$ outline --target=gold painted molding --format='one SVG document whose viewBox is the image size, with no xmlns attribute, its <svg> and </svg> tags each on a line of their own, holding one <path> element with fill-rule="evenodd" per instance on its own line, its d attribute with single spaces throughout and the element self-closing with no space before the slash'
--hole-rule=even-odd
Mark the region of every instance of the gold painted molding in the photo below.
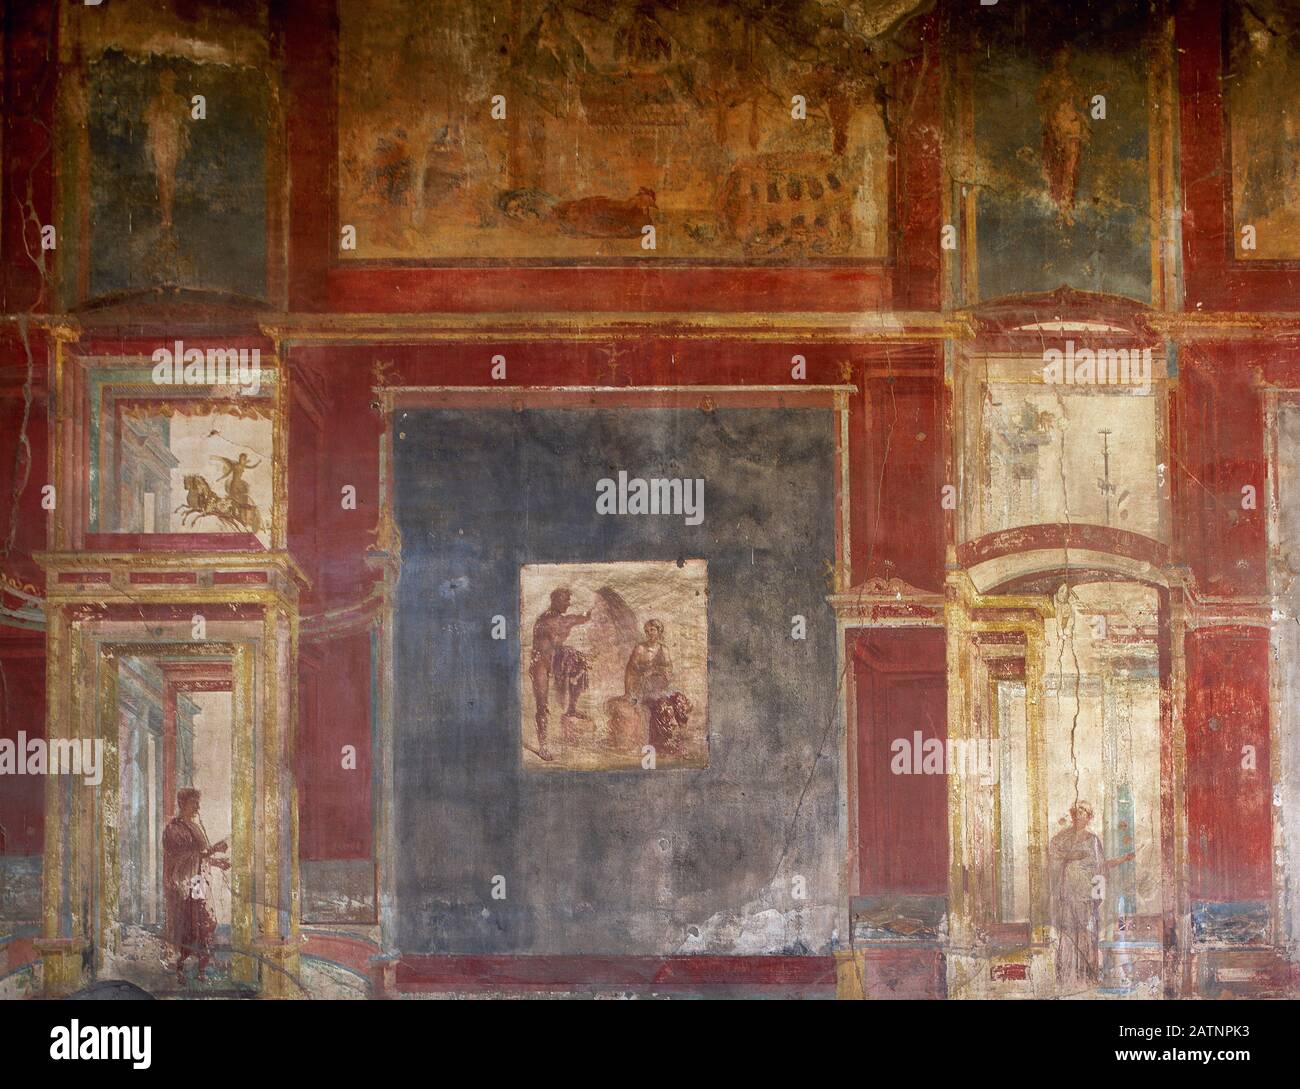
<svg viewBox="0 0 1300 1089">
<path fill-rule="evenodd" d="M 937 340 L 968 336 L 973 331 L 967 319 L 933 312 L 855 311 L 813 312 L 776 312 L 650 311 L 640 312 L 522 312 L 371 314 L 291 314 L 265 320 L 261 327 L 266 335 L 279 337 L 287 344 L 333 343 L 535 340 L 601 341 L 626 336 L 656 335 L 675 339 L 701 339 L 857 341 Z"/>
<path fill-rule="evenodd" d="M 1231 339 L 1253 339 L 1300 336 L 1300 313 L 1235 311 L 1222 312 L 1185 311 L 1181 312 L 1152 313 L 1146 318 L 1154 329 L 1177 342 Z"/>
<path fill-rule="evenodd" d="M 255 326 L 260 333 L 286 346 L 320 344 L 476 342 L 568 340 L 585 342 L 652 335 L 678 339 L 731 339 L 762 342 L 798 339 L 821 342 L 874 341 L 878 342 L 968 340 L 977 338 L 972 310 L 964 308 L 929 311 L 602 311 L 343 313 L 256 312 L 228 319 L 225 324 Z M 1300 336 L 1300 311 L 1184 311 L 1149 309 L 1143 317 L 1155 330 L 1175 341 Z M 118 327 L 120 319 L 102 320 L 92 313 L 80 314 L 0 315 L 3 322 L 25 321 L 63 343 L 75 343 L 83 336 Z M 133 323 L 146 333 L 169 327 L 165 314 L 153 318 L 144 306 Z"/>
<path fill-rule="evenodd" d="M 287 550 L 271 550 L 255 552 L 179 551 L 38 551 L 32 557 L 47 574 L 46 601 L 97 599 L 111 600 L 124 593 L 136 604 L 147 594 L 150 600 L 166 600 L 172 597 L 195 598 L 216 590 L 221 600 L 258 601 L 311 588 L 311 581 Z M 132 584 L 123 577 L 134 571 L 195 571 L 198 581 L 194 583 Z M 217 572 L 249 572 L 264 571 L 269 581 L 262 583 L 224 583 L 213 586 L 211 575 Z M 109 571 L 111 582 L 59 582 L 57 575 Z"/>
</svg>

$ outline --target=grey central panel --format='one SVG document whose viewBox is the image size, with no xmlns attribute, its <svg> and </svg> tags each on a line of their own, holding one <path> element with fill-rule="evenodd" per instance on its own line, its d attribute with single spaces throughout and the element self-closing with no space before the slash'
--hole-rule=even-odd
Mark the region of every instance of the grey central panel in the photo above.
<svg viewBox="0 0 1300 1089">
<path fill-rule="evenodd" d="M 395 726 L 399 947 L 413 953 L 658 954 L 677 952 L 821 952 L 830 941 L 838 899 L 839 757 L 833 616 L 825 602 L 834 555 L 834 415 L 828 410 L 400 410 L 395 421 L 395 507 L 404 548 L 396 631 Z M 703 769 L 607 771 L 525 771 L 521 757 L 519 570 L 523 564 L 692 559 L 706 559 L 709 579 L 709 766 Z M 704 523 L 689 527 L 682 516 L 597 515 L 596 482 L 623 469 L 633 476 L 703 478 Z M 807 617 L 807 639 L 791 639 L 791 616 Z M 491 639 L 492 617 L 506 617 L 507 639 Z M 806 899 L 792 896 L 792 876 L 805 879 Z M 493 879 L 504 877 L 505 899 L 492 899 Z"/>
</svg>

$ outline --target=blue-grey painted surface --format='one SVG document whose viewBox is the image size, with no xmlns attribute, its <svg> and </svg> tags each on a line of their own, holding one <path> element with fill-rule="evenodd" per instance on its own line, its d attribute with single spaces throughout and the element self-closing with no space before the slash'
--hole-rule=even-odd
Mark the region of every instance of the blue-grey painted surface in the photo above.
<svg viewBox="0 0 1300 1089">
<path fill-rule="evenodd" d="M 622 953 L 823 951 L 831 938 L 837 890 L 841 731 L 835 713 L 834 622 L 825 600 L 834 552 L 834 416 L 829 410 L 546 410 L 399 410 L 395 420 L 395 506 L 403 547 L 395 651 L 395 735 L 399 946 L 405 953 Z M 709 767 L 700 770 L 612 771 L 523 770 L 521 756 L 518 596 L 521 564 L 705 558 L 709 569 Z M 704 478 L 705 522 L 693 527 L 673 516 L 602 516 L 595 513 L 596 481 L 621 469 L 642 476 Z M 509 620 L 508 639 L 490 639 L 491 618 L 499 613 Z M 807 640 L 791 639 L 793 614 L 807 616 Z M 506 900 L 490 896 L 495 875 L 505 877 Z M 792 897 L 794 875 L 806 881 L 807 899 Z"/>
</svg>

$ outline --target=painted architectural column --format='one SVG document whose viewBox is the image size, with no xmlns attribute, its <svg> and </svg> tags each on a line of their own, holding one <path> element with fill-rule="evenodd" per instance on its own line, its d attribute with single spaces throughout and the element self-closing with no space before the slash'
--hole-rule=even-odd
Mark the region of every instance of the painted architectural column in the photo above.
<svg viewBox="0 0 1300 1089">
<path fill-rule="evenodd" d="M 1268 566 L 1268 502 L 1265 394 L 1260 387 L 1254 350 L 1207 340 L 1190 344 L 1183 350 L 1175 419 L 1175 506 L 1181 553 L 1190 574 L 1187 630 L 1180 651 L 1185 666 L 1186 846 L 1189 887 L 1189 985 L 1206 996 L 1259 993 L 1271 986 L 1285 941 L 1274 887 L 1286 877 L 1274 871 L 1274 790 L 1279 772 L 1273 739 Z"/>
<path fill-rule="evenodd" d="M 45 782 L 45 839 L 43 857 L 42 935 L 35 945 L 42 958 L 43 993 L 54 997 L 72 992 L 80 985 L 90 945 L 84 912 L 74 907 L 84 891 L 75 876 L 81 871 L 80 838 L 76 836 L 75 805 L 72 782 L 67 777 L 50 775 Z M 77 738 L 80 716 L 74 713 L 75 684 L 71 675 L 72 625 L 67 608 L 51 607 L 47 609 L 47 680 L 46 739 L 52 741 Z"/>
<path fill-rule="evenodd" d="M 300 996 L 299 967 L 299 885 L 297 791 L 294 775 L 294 712 L 296 708 L 296 628 L 285 609 L 277 605 L 268 609 L 264 618 L 262 643 L 263 679 L 259 694 L 270 713 L 262 719 L 257 757 L 262 776 L 256 796 L 258 837 L 261 843 L 255 948 L 261 967 L 261 992 L 264 997 L 287 998 Z"/>
<path fill-rule="evenodd" d="M 391 514 L 391 450 L 387 433 L 381 439 L 380 480 L 386 495 L 373 549 L 368 553 L 368 565 L 382 576 L 375 590 L 379 604 L 372 636 L 375 728 L 373 734 L 376 798 L 375 844 L 376 882 L 380 950 L 373 963 L 372 981 L 376 998 L 397 992 L 396 966 L 400 955 L 396 942 L 397 906 L 395 780 L 393 729 L 394 644 L 396 599 L 401 570 L 401 534 Z"/>
<path fill-rule="evenodd" d="M 1044 623 L 1055 611 L 1050 598 L 1042 594 L 978 594 L 966 571 L 956 570 L 949 575 L 946 617 L 949 684 L 948 731 L 955 748 L 948 777 L 950 834 L 950 883 L 947 943 L 948 998 L 990 998 L 992 982 L 998 991 L 1042 996 L 1051 993 L 1051 907 L 1048 857 L 1047 762 L 1044 729 Z M 983 767 L 999 766 L 1005 728 L 998 712 L 997 681 L 1022 677 L 1025 690 L 1025 815 L 1027 835 L 1023 865 L 1028 887 L 1027 919 L 1004 919 L 1001 893 L 1001 860 L 1004 816 L 1001 812 L 1000 778 L 982 774 Z"/>
</svg>

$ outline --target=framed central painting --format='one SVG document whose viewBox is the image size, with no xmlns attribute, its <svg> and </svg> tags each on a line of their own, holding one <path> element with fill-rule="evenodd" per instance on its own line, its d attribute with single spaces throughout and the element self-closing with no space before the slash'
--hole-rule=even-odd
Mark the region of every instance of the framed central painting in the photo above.
<svg viewBox="0 0 1300 1089">
<path fill-rule="evenodd" d="M 525 768 L 606 769 L 651 766 L 705 767 L 708 761 L 707 705 L 708 613 L 707 563 L 703 560 L 523 565 L 521 572 L 521 723 Z"/>
<path fill-rule="evenodd" d="M 808 0 L 772 6 L 689 2 L 661 5 L 490 0 L 474 5 L 406 0 L 341 0 L 339 7 L 339 224 L 355 227 L 357 243 L 344 259 L 439 263 L 484 260 L 584 262 L 643 258 L 646 227 L 655 228 L 657 256 L 689 262 L 777 263 L 879 261 L 889 257 L 889 138 L 878 102 L 882 88 L 861 62 L 859 38 Z"/>
</svg>

